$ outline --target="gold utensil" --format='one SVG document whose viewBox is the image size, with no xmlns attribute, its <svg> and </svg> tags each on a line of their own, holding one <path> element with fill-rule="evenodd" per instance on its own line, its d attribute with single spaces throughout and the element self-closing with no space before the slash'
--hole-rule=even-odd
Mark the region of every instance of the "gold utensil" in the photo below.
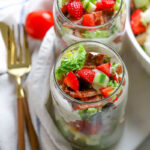
<svg viewBox="0 0 150 150">
<path fill-rule="evenodd" d="M 18 40 L 17 40 L 15 40 L 14 29 L 14 25 L 12 31 L 8 26 L 7 31 L 7 42 L 8 56 L 7 60 L 8 68 L 8 72 L 9 74 L 14 76 L 16 80 L 17 88 L 17 93 L 18 99 L 17 97 L 18 121 L 18 146 L 19 150 L 25 150 L 24 130 L 24 123 L 26 123 L 27 131 L 29 136 L 29 140 L 31 145 L 32 150 L 37 150 L 41 149 L 39 147 L 38 139 L 35 132 L 31 119 L 27 102 L 25 98 L 25 94 L 21 84 L 21 79 L 24 75 L 30 71 L 31 67 L 31 63 L 28 45 L 26 32 L 25 31 L 23 26 L 22 25 L 18 25 L 17 27 L 18 35 Z M 21 40 L 21 33 L 23 33 L 23 45 L 22 47 Z M 16 42 L 17 41 L 18 41 L 18 48 Z M 17 50 L 17 49 L 19 50 L 19 55 Z"/>
</svg>

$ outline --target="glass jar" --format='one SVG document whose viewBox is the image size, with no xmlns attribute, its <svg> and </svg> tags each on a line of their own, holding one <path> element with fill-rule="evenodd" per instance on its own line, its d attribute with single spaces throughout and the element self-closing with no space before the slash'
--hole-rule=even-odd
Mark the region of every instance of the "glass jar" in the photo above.
<svg viewBox="0 0 150 150">
<path fill-rule="evenodd" d="M 74 148 L 82 150 L 86 149 L 87 150 L 99 150 L 108 148 L 113 146 L 120 138 L 121 134 L 123 130 L 125 119 L 125 110 L 128 94 L 128 74 L 125 66 L 121 58 L 117 52 L 109 47 L 101 43 L 92 41 L 85 41 L 83 42 L 79 42 L 74 44 L 62 51 L 56 62 L 56 63 L 52 70 L 50 77 L 50 88 L 52 99 L 52 115 L 56 124 L 56 125 L 62 134 L 70 143 Z M 111 57 L 112 61 L 121 64 L 123 68 L 122 79 L 118 87 L 110 96 L 97 101 L 92 102 L 82 101 L 75 99 L 67 95 L 61 88 L 57 82 L 56 77 L 56 70 L 60 64 L 61 60 L 64 58 L 64 54 L 71 52 L 77 49 L 81 44 L 85 48 L 86 52 L 90 52 L 100 54 L 104 54 Z M 87 119 L 86 115 L 89 109 L 84 109 L 84 115 L 85 116 L 81 117 L 81 111 L 74 108 L 79 105 L 81 106 L 88 106 L 88 108 L 93 108 L 94 105 L 98 105 L 98 109 L 99 111 L 92 114 Z M 113 103 L 110 100 L 117 95 L 119 100 Z"/>
<path fill-rule="evenodd" d="M 115 49 L 120 53 L 121 52 L 122 44 L 123 39 L 125 31 L 126 13 L 126 7 L 125 0 L 120 0 L 121 4 L 120 3 L 120 7 L 113 17 L 107 22 L 98 26 L 91 27 L 87 26 L 78 25 L 72 22 L 66 17 L 64 15 L 59 7 L 59 0 L 55 0 L 53 10 L 55 27 L 56 37 L 55 43 L 58 55 L 64 48 L 65 48 L 73 43 L 85 40 L 91 40 L 100 42 L 104 43 L 109 46 L 110 46 Z"/>
</svg>

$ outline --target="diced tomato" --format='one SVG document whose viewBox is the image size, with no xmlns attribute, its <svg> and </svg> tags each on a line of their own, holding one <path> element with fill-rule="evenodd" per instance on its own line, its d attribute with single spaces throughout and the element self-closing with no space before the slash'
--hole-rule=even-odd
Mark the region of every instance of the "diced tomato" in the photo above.
<svg viewBox="0 0 150 150">
<path fill-rule="evenodd" d="M 118 96 L 116 96 L 116 97 L 113 101 L 114 104 L 118 99 Z"/>
<path fill-rule="evenodd" d="M 131 27 L 134 33 L 134 34 L 138 34 L 142 33 L 146 31 L 146 27 L 142 24 L 141 20 L 141 16 L 142 10 L 140 9 L 138 9 L 132 14 L 131 19 Z"/>
<path fill-rule="evenodd" d="M 105 97 L 106 97 L 110 96 L 113 90 L 113 88 L 111 87 L 105 87 L 107 88 L 100 89 L 101 94 Z"/>
<path fill-rule="evenodd" d="M 111 76 L 110 70 L 111 66 L 111 63 L 109 62 L 104 64 L 103 64 L 96 67 L 96 68 L 104 73 L 109 77 Z"/>
<path fill-rule="evenodd" d="M 116 70 L 117 73 L 120 74 L 122 73 L 123 69 L 121 65 L 119 65 Z"/>
<path fill-rule="evenodd" d="M 83 16 L 83 20 L 82 25 L 85 26 L 95 26 L 95 22 L 94 15 L 92 14 L 86 14 L 84 15 Z"/>
<path fill-rule="evenodd" d="M 78 91 L 79 89 L 79 82 L 77 78 L 73 72 L 71 70 L 67 75 L 64 80 L 64 82 L 67 86 L 71 88 L 75 91 Z"/>
<path fill-rule="evenodd" d="M 120 77 L 118 77 L 119 84 L 121 82 L 122 78 Z"/>
</svg>

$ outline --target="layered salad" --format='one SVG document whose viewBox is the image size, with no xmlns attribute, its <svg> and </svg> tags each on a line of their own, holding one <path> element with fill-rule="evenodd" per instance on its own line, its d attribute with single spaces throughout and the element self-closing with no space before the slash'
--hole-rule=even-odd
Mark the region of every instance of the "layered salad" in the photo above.
<svg viewBox="0 0 150 150">
<path fill-rule="evenodd" d="M 65 47 L 71 45 L 72 43 L 86 39 L 93 39 L 107 44 L 111 46 L 119 51 L 121 48 L 121 42 L 124 34 L 124 30 L 126 17 L 126 9 L 124 0 L 58 0 L 55 5 L 54 14 L 55 28 L 58 38 L 59 42 L 57 42 L 57 47 L 59 43 Z"/>
<path fill-rule="evenodd" d="M 73 146 L 82 150 L 84 149 L 89 150 L 93 149 L 94 150 L 104 149 L 109 147 L 116 143 L 119 140 L 123 126 L 124 120 L 124 115 L 127 96 L 128 79 L 123 75 L 123 68 L 122 64 L 116 61 L 114 57 L 111 57 L 103 53 L 87 52 L 85 48 L 81 45 L 78 45 L 78 48 L 67 50 L 61 57 L 60 61 L 55 69 L 54 73 L 56 80 L 56 86 L 53 80 L 55 79 L 51 78 L 51 93 L 53 101 L 55 118 L 56 123 L 59 129 L 63 135 Z"/>
<path fill-rule="evenodd" d="M 136 38 L 138 42 L 146 53 L 150 56 L 150 1 L 148 0 L 135 0 L 131 2 L 131 27 Z"/>
</svg>

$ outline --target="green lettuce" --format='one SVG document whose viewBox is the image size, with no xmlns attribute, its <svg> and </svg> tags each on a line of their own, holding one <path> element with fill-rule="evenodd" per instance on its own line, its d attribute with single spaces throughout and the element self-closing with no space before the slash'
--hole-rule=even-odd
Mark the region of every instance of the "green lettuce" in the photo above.
<svg viewBox="0 0 150 150">
<path fill-rule="evenodd" d="M 101 30 L 98 30 L 94 31 L 85 31 L 83 35 L 85 38 L 93 39 L 94 38 L 108 38 L 111 34 L 108 30 L 104 30 L 100 31 Z"/>
<path fill-rule="evenodd" d="M 88 119 L 93 115 L 97 113 L 98 112 L 100 111 L 96 108 L 87 108 L 89 109 L 81 110 L 78 112 L 80 116 L 83 120 Z"/>
<path fill-rule="evenodd" d="M 61 75 L 70 72 L 68 71 L 80 70 L 84 65 L 86 57 L 86 52 L 83 46 L 81 44 L 80 46 L 77 51 L 76 51 L 71 55 L 69 55 L 71 56 L 67 58 L 62 60 L 61 63 L 61 65 L 57 68 L 56 73 L 56 79 L 59 80 L 61 79 Z"/>
</svg>

